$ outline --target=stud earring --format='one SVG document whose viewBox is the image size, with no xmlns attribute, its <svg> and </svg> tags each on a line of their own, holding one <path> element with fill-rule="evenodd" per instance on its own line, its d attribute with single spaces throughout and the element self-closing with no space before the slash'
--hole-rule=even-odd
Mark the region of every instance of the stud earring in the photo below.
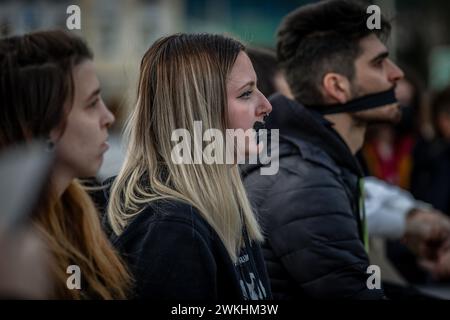
<svg viewBox="0 0 450 320">
<path fill-rule="evenodd" d="M 53 151 L 55 147 L 55 144 L 50 138 L 46 140 L 46 150 L 47 152 L 51 152 Z"/>
</svg>

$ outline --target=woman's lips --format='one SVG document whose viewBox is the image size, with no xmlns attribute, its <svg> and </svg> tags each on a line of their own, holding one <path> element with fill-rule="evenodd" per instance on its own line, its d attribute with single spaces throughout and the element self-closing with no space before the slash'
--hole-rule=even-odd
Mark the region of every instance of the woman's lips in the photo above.
<svg viewBox="0 0 450 320">
<path fill-rule="evenodd" d="M 101 154 L 104 154 L 109 148 L 110 147 L 107 141 L 106 141 L 102 143 L 101 148 Z"/>
</svg>

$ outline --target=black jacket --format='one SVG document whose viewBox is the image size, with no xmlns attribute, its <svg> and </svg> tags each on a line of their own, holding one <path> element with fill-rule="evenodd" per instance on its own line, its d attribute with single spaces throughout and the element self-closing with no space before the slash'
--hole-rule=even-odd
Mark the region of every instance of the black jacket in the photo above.
<svg viewBox="0 0 450 320">
<path fill-rule="evenodd" d="M 289 299 L 302 297 L 323 298 L 377 299 L 383 297 L 383 291 L 377 289 L 369 290 L 366 284 L 369 274 L 366 273 L 369 262 L 363 243 L 362 226 L 359 209 L 359 194 L 358 180 L 362 175 L 361 170 L 350 150 L 327 120 L 317 113 L 307 110 L 301 105 L 280 95 L 276 95 L 271 98 L 273 110 L 266 124 L 268 129 L 280 129 L 279 156 L 279 172 L 275 175 L 260 175 L 260 165 L 248 165 L 242 168 L 245 185 L 250 199 L 257 212 L 266 237 L 266 241 L 263 250 L 275 299 Z"/>
<path fill-rule="evenodd" d="M 113 243 L 128 263 L 135 278 L 135 298 L 142 299 L 165 300 L 224 300 L 267 299 L 271 298 L 270 286 L 261 251 L 260 246 L 252 242 L 249 250 L 243 249 L 239 258 L 239 262 L 236 266 L 230 258 L 226 249 L 217 234 L 201 216 L 195 208 L 182 202 L 160 200 L 148 205 L 145 210 L 138 214 L 119 237 L 113 237 Z"/>
<path fill-rule="evenodd" d="M 450 143 L 444 141 L 440 139 L 431 142 L 419 139 L 413 153 L 413 166 L 411 181 L 411 191 L 416 198 L 429 203 L 439 210 L 450 216 Z"/>
</svg>

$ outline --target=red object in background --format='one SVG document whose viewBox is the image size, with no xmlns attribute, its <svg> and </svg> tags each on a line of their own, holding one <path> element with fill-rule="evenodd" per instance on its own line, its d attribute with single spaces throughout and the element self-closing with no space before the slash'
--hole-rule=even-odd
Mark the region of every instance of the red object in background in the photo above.
<svg viewBox="0 0 450 320">
<path fill-rule="evenodd" d="M 364 156 L 370 174 L 389 183 L 394 184 L 404 189 L 409 189 L 410 185 L 410 178 L 412 167 L 412 156 L 411 156 L 414 145 L 414 140 L 412 136 L 408 135 L 395 139 L 394 143 L 390 144 L 386 142 L 374 139 L 366 144 L 363 149 Z"/>
</svg>

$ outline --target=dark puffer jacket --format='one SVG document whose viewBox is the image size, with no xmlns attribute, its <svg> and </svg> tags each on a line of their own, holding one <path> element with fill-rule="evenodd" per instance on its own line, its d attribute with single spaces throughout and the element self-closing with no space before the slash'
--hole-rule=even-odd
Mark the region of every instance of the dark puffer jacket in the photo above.
<svg viewBox="0 0 450 320">
<path fill-rule="evenodd" d="M 293 299 L 302 297 L 321 298 L 379 299 L 384 297 L 383 289 L 368 289 L 367 285 L 369 260 L 364 248 L 362 223 L 359 210 L 359 195 L 358 180 L 362 175 L 360 167 L 347 146 L 333 128 L 331 124 L 319 114 L 309 111 L 299 104 L 280 95 L 276 95 L 271 98 L 273 109 L 266 125 L 268 129 L 280 129 L 279 172 L 275 175 L 260 175 L 260 165 L 249 165 L 242 167 L 242 172 L 249 197 L 256 211 L 266 236 L 266 241 L 263 250 L 275 299 Z"/>
</svg>

